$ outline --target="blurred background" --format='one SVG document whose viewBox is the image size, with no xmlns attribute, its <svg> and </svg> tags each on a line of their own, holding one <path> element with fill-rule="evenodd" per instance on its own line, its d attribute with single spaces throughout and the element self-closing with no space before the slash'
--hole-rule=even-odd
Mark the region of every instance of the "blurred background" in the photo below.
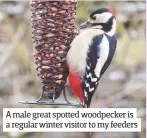
<svg viewBox="0 0 147 138">
<path fill-rule="evenodd" d="M 111 9 L 115 12 L 117 21 L 117 35 L 118 41 L 116 53 L 112 63 L 109 68 L 103 76 L 97 92 L 96 93 L 93 99 L 91 107 L 114 107 L 137 108 L 138 113 L 138 117 L 142 118 L 142 129 L 141 133 L 92 133 L 91 138 L 145 138 L 146 118 L 145 107 L 146 109 L 146 96 L 145 92 L 146 88 L 145 86 L 146 78 L 146 67 L 145 69 L 146 57 L 145 34 L 146 30 L 145 26 L 146 22 L 145 7 L 145 2 L 141 1 L 128 2 L 126 1 L 115 1 L 111 2 L 97 1 L 79 1 L 77 9 L 76 24 L 77 25 L 87 20 L 89 14 L 95 10 L 102 7 L 106 7 Z M 6 107 L 50 107 L 48 106 L 24 105 L 17 102 L 21 100 L 34 100 L 39 97 L 41 90 L 40 82 L 36 75 L 35 64 L 32 55 L 32 44 L 31 31 L 32 31 L 30 19 L 31 14 L 29 2 L 27 1 L 0 1 L 0 138 L 87 138 L 89 137 L 88 133 L 18 133 L 2 133 L 2 109 Z M 73 95 L 67 83 L 66 87 L 69 98 L 73 100 Z"/>
</svg>

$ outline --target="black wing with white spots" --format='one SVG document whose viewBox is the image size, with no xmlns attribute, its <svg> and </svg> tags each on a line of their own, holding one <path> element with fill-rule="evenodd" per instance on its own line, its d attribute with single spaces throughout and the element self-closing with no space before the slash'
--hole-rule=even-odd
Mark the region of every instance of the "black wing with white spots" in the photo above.
<svg viewBox="0 0 147 138">
<path fill-rule="evenodd" d="M 99 81 L 104 72 L 106 71 L 111 62 L 115 52 L 116 46 L 116 39 L 115 35 L 111 37 L 105 34 L 109 43 L 109 52 L 108 57 L 105 63 L 102 68 L 100 74 L 100 76 L 99 79 L 96 75 L 94 70 L 95 70 L 98 60 L 100 57 L 100 43 L 101 43 L 104 36 L 105 35 L 100 35 L 93 38 L 93 42 L 92 43 L 89 47 L 89 50 L 87 56 L 87 61 L 86 70 L 85 74 L 83 78 L 83 89 L 84 99 L 85 107 L 89 108 L 88 107 L 90 106 L 92 97 L 94 93 L 98 86 Z"/>
<path fill-rule="evenodd" d="M 91 99 L 98 85 L 99 79 L 95 74 L 94 70 L 95 70 L 97 62 L 97 61 L 100 57 L 99 58 L 100 47 L 101 46 L 99 46 L 103 38 L 103 35 L 99 35 L 94 37 L 92 42 L 90 46 L 89 45 L 89 50 L 87 54 L 87 59 L 86 70 L 85 74 L 83 78 L 83 89 L 84 99 L 85 107 L 89 107 L 91 102 Z"/>
</svg>

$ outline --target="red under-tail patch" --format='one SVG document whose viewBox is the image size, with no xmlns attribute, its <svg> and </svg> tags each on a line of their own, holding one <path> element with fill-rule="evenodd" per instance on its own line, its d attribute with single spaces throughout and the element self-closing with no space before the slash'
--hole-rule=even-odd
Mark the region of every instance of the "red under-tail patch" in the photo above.
<svg viewBox="0 0 147 138">
<path fill-rule="evenodd" d="M 69 83 L 72 90 L 76 96 L 80 99 L 82 103 L 84 102 L 83 95 L 83 90 L 81 81 L 79 75 L 76 73 L 70 73 L 69 76 Z"/>
</svg>

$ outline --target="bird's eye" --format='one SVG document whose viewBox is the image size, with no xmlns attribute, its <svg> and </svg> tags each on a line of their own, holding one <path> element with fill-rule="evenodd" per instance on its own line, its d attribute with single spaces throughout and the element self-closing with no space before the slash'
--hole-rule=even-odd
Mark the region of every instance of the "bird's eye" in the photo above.
<svg viewBox="0 0 147 138">
<path fill-rule="evenodd" d="M 92 20 L 96 20 L 96 16 L 94 16 L 93 15 Z"/>
</svg>

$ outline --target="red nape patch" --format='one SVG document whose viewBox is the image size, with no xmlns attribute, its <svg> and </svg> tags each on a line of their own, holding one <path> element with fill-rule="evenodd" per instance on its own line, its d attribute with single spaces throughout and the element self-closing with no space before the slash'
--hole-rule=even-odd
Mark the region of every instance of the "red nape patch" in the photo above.
<svg viewBox="0 0 147 138">
<path fill-rule="evenodd" d="M 115 16 L 114 12 L 112 10 L 108 9 L 107 12 L 111 13 L 114 17 Z"/>
<path fill-rule="evenodd" d="M 81 101 L 82 104 L 84 102 L 83 95 L 83 90 L 81 81 L 79 75 L 76 73 L 70 73 L 69 76 L 69 83 L 71 88 L 74 93 Z"/>
</svg>

